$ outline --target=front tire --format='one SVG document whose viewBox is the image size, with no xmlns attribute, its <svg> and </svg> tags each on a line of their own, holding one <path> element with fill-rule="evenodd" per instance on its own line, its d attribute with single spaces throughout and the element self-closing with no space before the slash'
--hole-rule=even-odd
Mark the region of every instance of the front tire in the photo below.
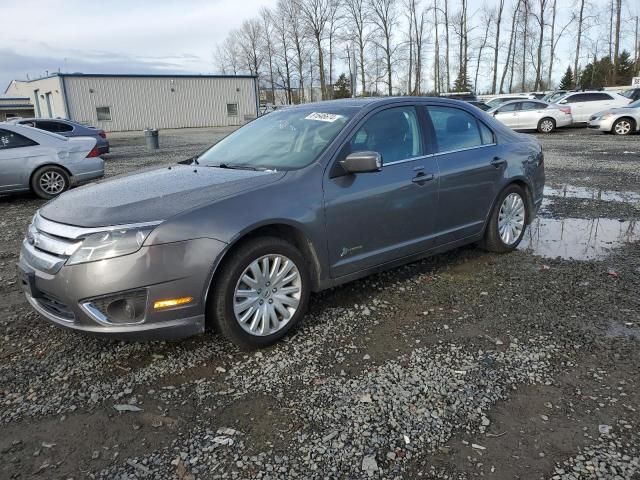
<svg viewBox="0 0 640 480">
<path fill-rule="evenodd" d="M 537 128 L 538 132 L 546 134 L 551 133 L 556 129 L 556 123 L 554 119 L 552 118 L 544 118 L 539 121 L 538 126 Z"/>
<path fill-rule="evenodd" d="M 506 253 L 515 250 L 521 241 L 524 235 L 526 227 L 526 223 L 530 213 L 525 191 L 518 185 L 513 184 L 507 187 L 499 196 L 492 210 L 485 232 L 484 238 L 481 244 L 482 248 L 489 251 L 499 253 Z"/>
<path fill-rule="evenodd" d="M 632 122 L 629 118 L 620 118 L 613 124 L 611 132 L 617 135 L 628 135 L 634 130 L 634 126 Z"/>
<path fill-rule="evenodd" d="M 39 168 L 33 175 L 31 181 L 31 186 L 34 193 L 41 198 L 46 199 L 50 199 L 59 195 L 68 189 L 70 185 L 69 174 L 62 168 L 54 165 L 50 165 Z"/>
<path fill-rule="evenodd" d="M 250 349 L 266 347 L 278 341 L 297 325 L 305 313 L 310 291 L 310 278 L 308 268 L 302 255 L 295 247 L 285 240 L 275 237 L 264 237 L 250 240 L 231 252 L 214 280 L 213 294 L 207 308 L 207 316 L 213 319 L 213 325 L 225 337 L 241 348 Z"/>
</svg>

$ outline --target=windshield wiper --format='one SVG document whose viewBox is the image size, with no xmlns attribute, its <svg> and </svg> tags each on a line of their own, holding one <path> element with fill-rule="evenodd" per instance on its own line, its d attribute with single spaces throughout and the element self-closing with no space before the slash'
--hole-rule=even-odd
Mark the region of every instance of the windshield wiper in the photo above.
<svg viewBox="0 0 640 480">
<path fill-rule="evenodd" d="M 228 169 L 250 170 L 255 171 L 261 170 L 255 167 L 247 165 L 231 165 L 224 163 L 220 163 L 222 164 L 214 165 L 210 165 L 213 167 Z"/>
</svg>

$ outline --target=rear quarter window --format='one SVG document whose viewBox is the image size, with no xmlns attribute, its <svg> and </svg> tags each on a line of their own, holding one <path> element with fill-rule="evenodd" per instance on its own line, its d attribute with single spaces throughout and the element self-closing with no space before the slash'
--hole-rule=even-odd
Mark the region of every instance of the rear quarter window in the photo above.
<svg viewBox="0 0 640 480">
<path fill-rule="evenodd" d="M 427 111 L 433 125 L 435 134 L 436 151 L 440 153 L 478 147 L 484 144 L 478 122 L 474 116 L 463 110 L 451 107 L 433 106 L 428 106 Z"/>
</svg>

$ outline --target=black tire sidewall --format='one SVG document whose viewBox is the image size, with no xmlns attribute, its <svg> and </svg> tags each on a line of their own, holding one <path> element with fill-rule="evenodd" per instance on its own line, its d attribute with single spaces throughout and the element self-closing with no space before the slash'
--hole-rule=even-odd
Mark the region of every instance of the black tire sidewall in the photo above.
<svg viewBox="0 0 640 480">
<path fill-rule="evenodd" d="M 69 175 L 67 173 L 63 168 L 56 166 L 52 165 L 39 168 L 33 175 L 31 185 L 33 192 L 39 197 L 45 199 L 51 199 L 56 197 L 61 194 L 65 191 L 69 189 L 70 183 Z M 49 194 L 43 190 L 40 186 L 40 179 L 44 173 L 48 172 L 50 171 L 54 171 L 62 175 L 65 182 L 65 186 L 61 192 L 57 194 L 53 195 Z"/>
<path fill-rule="evenodd" d="M 265 237 L 248 242 L 232 252 L 221 273 L 217 278 L 219 282 L 214 289 L 214 296 L 211 303 L 213 305 L 214 325 L 222 334 L 238 346 L 245 349 L 252 349 L 265 347 L 275 343 L 298 325 L 305 313 L 310 293 L 310 281 L 309 270 L 301 253 L 291 244 L 281 239 L 274 237 Z M 262 337 L 249 334 L 237 322 L 233 308 L 233 299 L 237 282 L 240 276 L 251 262 L 258 258 L 272 254 L 282 254 L 294 262 L 301 276 L 302 290 L 298 309 L 286 326 L 274 334 Z"/>
</svg>

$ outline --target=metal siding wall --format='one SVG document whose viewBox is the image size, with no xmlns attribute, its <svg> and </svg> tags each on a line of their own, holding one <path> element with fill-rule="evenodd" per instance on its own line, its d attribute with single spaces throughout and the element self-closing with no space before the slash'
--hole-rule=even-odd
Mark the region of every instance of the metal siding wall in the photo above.
<svg viewBox="0 0 640 480">
<path fill-rule="evenodd" d="M 13 82 L 9 88 L 6 94 L 29 97 L 31 103 L 35 106 L 35 102 L 34 90 L 38 89 L 40 94 L 45 98 L 39 98 L 39 103 L 42 117 L 49 117 L 46 100 L 46 93 L 51 92 L 51 101 L 54 117 L 66 118 L 65 111 L 64 100 L 60 76 L 51 77 L 27 82 Z"/>
<path fill-rule="evenodd" d="M 111 77 L 71 76 L 65 78 L 65 82 L 70 116 L 74 120 L 90 124 L 108 131 L 142 130 L 146 127 L 167 128 L 226 126 L 244 123 L 245 116 L 254 118 L 256 114 L 256 101 L 253 78 L 143 77 Z M 97 121 L 96 107 L 110 107 L 112 121 Z M 226 103 L 238 103 L 238 119 L 227 116 Z"/>
</svg>

